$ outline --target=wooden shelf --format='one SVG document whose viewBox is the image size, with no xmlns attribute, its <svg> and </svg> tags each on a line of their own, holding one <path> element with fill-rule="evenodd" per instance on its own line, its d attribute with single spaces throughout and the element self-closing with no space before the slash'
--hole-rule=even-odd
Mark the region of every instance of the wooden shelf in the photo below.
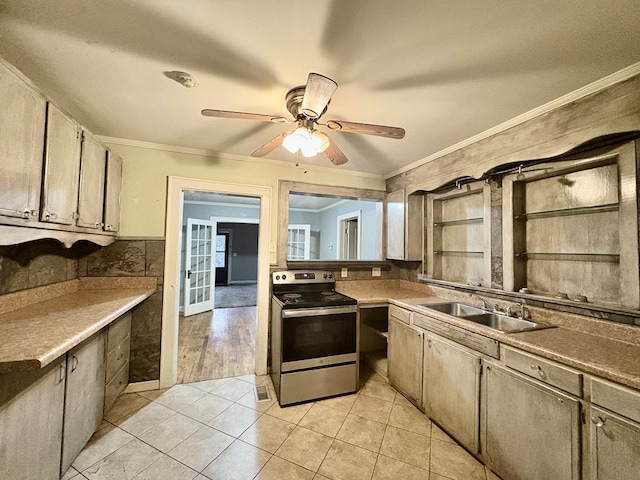
<svg viewBox="0 0 640 480">
<path fill-rule="evenodd" d="M 465 225 L 475 223 L 483 223 L 483 217 L 478 217 L 476 218 L 472 218 L 452 220 L 447 221 L 435 222 L 433 227 L 442 227 L 460 225 Z"/>
<path fill-rule="evenodd" d="M 373 319 L 363 322 L 363 326 L 364 324 L 377 334 L 383 337 L 388 340 L 388 320 L 380 318 L 381 319 Z"/>
<path fill-rule="evenodd" d="M 515 219 L 525 219 L 525 220 L 537 218 L 542 218 L 577 215 L 599 213 L 618 211 L 618 203 L 610 204 L 571 208 L 534 212 L 530 212 L 519 214 L 514 216 Z"/>
<path fill-rule="evenodd" d="M 554 252 L 556 253 L 548 252 L 521 252 L 514 255 L 517 257 L 526 257 L 529 259 L 554 260 L 577 261 L 605 262 L 612 263 L 619 263 L 620 259 L 620 254 L 596 253 L 578 253 L 568 252 L 564 253 Z"/>
<path fill-rule="evenodd" d="M 438 250 L 433 252 L 436 255 L 458 255 L 479 256 L 483 256 L 485 252 L 479 251 L 462 251 L 442 250 Z"/>
</svg>

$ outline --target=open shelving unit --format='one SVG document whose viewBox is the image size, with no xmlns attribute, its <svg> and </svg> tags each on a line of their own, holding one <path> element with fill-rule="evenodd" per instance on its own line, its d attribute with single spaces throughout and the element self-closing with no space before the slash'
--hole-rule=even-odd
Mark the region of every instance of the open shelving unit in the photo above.
<svg viewBox="0 0 640 480">
<path fill-rule="evenodd" d="M 360 323 L 360 354 L 361 360 L 372 368 L 378 374 L 387 380 L 387 354 L 388 332 L 388 305 L 381 305 L 363 306 L 359 307 Z"/>
<path fill-rule="evenodd" d="M 470 284 L 490 286 L 491 264 L 490 251 L 490 191 L 488 186 L 482 182 L 474 182 L 457 189 L 442 193 L 427 194 L 426 243 L 427 273 L 434 279 Z"/>
<path fill-rule="evenodd" d="M 640 295 L 637 288 L 628 290 L 624 285 L 635 285 L 638 277 L 638 208 L 624 190 L 636 187 L 636 157 L 634 143 L 630 143 L 557 162 L 537 166 L 537 172 L 506 176 L 503 180 L 503 214 L 504 288 L 514 291 L 525 287 L 534 294 L 554 296 L 565 295 L 574 300 L 587 298 L 588 302 L 637 308 Z"/>
</svg>

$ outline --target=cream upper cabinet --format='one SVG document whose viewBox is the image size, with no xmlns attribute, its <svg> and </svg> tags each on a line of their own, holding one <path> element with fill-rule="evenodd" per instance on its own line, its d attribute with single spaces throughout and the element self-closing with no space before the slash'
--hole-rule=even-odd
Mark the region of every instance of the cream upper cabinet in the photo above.
<svg viewBox="0 0 640 480">
<path fill-rule="evenodd" d="M 0 215 L 30 219 L 37 219 L 39 209 L 46 110 L 46 99 L 0 62 L 0 126 Z"/>
<path fill-rule="evenodd" d="M 104 231 L 115 232 L 119 231 L 120 213 L 120 196 L 122 176 L 122 159 L 112 151 L 108 151 L 107 160 L 105 198 L 104 217 Z"/>
<path fill-rule="evenodd" d="M 421 195 L 406 195 L 406 189 L 388 193 L 386 199 L 387 212 L 386 219 L 387 259 L 421 261 L 422 255 L 423 204 Z"/>
<path fill-rule="evenodd" d="M 67 225 L 74 225 L 77 217 L 78 191 L 80 160 L 81 131 L 79 125 L 54 105 L 49 102 L 47 114 L 47 132 L 45 146 L 44 173 L 42 197 L 42 209 L 40 215 L 41 221 Z"/>
<path fill-rule="evenodd" d="M 98 229 L 102 229 L 104 198 L 104 188 L 106 161 L 106 149 L 90 134 L 86 131 L 82 132 L 82 145 L 81 158 L 77 226 Z"/>
</svg>

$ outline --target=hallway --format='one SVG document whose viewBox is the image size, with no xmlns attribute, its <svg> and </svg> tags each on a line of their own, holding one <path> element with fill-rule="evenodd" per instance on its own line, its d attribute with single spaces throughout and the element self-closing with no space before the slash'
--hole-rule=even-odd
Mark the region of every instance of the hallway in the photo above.
<svg viewBox="0 0 640 480">
<path fill-rule="evenodd" d="M 186 383 L 251 374 L 255 371 L 255 354 L 257 307 L 246 307 L 217 309 L 186 317 L 180 316 L 178 347 L 178 383 Z"/>
</svg>

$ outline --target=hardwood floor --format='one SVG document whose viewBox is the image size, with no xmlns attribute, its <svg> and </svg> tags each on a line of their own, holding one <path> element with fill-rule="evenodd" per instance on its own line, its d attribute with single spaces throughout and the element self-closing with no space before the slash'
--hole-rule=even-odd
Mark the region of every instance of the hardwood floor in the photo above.
<svg viewBox="0 0 640 480">
<path fill-rule="evenodd" d="M 253 307 L 223 308 L 186 317 L 180 316 L 179 320 L 178 361 L 178 383 L 188 383 L 212 379 L 238 376 L 253 373 L 255 366 L 255 352 L 257 308 Z"/>
</svg>

